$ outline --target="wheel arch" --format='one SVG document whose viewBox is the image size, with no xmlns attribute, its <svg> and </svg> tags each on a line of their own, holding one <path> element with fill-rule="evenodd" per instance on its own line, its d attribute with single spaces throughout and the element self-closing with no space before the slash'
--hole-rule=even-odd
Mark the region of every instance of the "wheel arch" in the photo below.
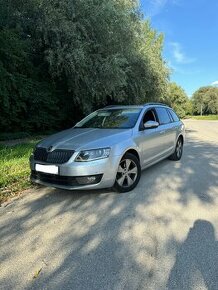
<svg viewBox="0 0 218 290">
<path fill-rule="evenodd" d="M 138 169 L 136 173 L 135 179 L 134 179 L 133 183 L 129 185 L 129 183 L 127 187 L 124 187 L 123 184 L 119 184 L 117 180 L 115 178 L 115 182 L 113 187 L 116 191 L 121 192 L 126 192 L 130 191 L 135 188 L 139 181 L 141 176 L 141 171 L 140 156 L 137 150 L 133 148 L 129 148 L 124 151 L 126 152 L 123 152 L 122 156 L 119 161 L 119 164 L 125 156 L 125 155 L 129 154 L 133 155 L 132 158 L 135 164 L 135 165 Z M 130 156 L 126 157 L 129 158 L 130 158 Z M 126 178 L 124 175 L 124 179 Z M 137 163 L 136 161 L 137 158 Z M 134 156 L 134 160 L 133 158 Z"/>
<path fill-rule="evenodd" d="M 140 156 L 137 150 L 133 148 L 128 148 L 130 149 L 127 149 L 124 153 L 122 157 L 126 155 L 124 154 L 130 153 L 136 157 L 139 161 L 139 162 L 141 165 L 140 160 Z"/>
</svg>

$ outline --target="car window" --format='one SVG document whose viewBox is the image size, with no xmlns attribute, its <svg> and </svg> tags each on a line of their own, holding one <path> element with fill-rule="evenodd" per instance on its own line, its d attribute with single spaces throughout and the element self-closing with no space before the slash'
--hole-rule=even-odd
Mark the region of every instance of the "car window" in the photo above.
<svg viewBox="0 0 218 290">
<path fill-rule="evenodd" d="M 178 122 L 180 120 L 176 113 L 171 109 L 169 111 L 171 115 L 174 122 Z"/>
<path fill-rule="evenodd" d="M 158 116 L 159 122 L 161 125 L 171 123 L 171 120 L 166 109 L 164 108 L 156 108 L 156 111 Z"/>
<path fill-rule="evenodd" d="M 144 124 L 149 121 L 156 121 L 156 117 L 154 111 L 152 110 L 148 110 L 145 114 L 143 118 L 143 124 Z"/>
<path fill-rule="evenodd" d="M 128 108 L 126 109 L 105 109 L 99 110 L 91 114 L 84 119 L 78 123 L 76 124 L 75 128 L 91 128 L 110 129 L 124 129 L 133 128 L 135 125 L 137 121 L 141 111 L 141 109 L 135 108 L 137 109 Z"/>
</svg>

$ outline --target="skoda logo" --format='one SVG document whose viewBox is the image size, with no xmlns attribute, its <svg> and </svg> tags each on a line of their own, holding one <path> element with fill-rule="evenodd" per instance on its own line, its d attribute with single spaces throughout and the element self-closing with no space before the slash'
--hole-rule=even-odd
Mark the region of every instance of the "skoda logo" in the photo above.
<svg viewBox="0 0 218 290">
<path fill-rule="evenodd" d="M 53 146 L 49 146 L 47 149 L 48 152 L 51 152 L 53 148 Z"/>
</svg>

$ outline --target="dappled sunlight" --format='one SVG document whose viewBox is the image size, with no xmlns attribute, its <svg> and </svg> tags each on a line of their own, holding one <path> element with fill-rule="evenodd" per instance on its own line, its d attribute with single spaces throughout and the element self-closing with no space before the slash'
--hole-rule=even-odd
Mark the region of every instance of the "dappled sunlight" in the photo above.
<svg viewBox="0 0 218 290">
<path fill-rule="evenodd" d="M 25 280 L 26 288 L 39 289 L 48 287 L 55 290 L 67 288 L 72 289 L 165 289 L 166 285 L 171 289 L 184 289 L 181 279 L 177 277 L 179 270 L 184 280 L 188 274 L 187 285 L 195 284 L 195 289 L 203 289 L 209 285 L 208 276 L 213 277 L 215 273 L 207 273 L 207 267 L 211 262 L 216 265 L 212 255 L 213 251 L 217 260 L 216 243 L 218 231 L 218 218 L 217 209 L 218 203 L 217 178 L 217 146 L 209 143 L 198 142 L 190 136 L 185 147 L 184 156 L 181 162 L 174 162 L 165 160 L 144 171 L 138 187 L 134 191 L 123 194 L 118 194 L 107 190 L 83 192 L 74 192 L 45 188 L 27 192 L 22 198 L 1 209 L 1 223 L 0 227 L 1 239 L 1 275 L 2 279 L 0 285 L 6 285 L 6 289 L 21 289 Z M 208 227 L 208 232 L 214 232 L 214 238 L 203 241 L 201 231 Z M 195 250 L 195 245 L 205 253 L 208 249 L 209 256 L 204 265 L 199 250 Z M 204 220 L 208 223 L 197 223 L 194 239 L 188 234 L 198 220 Z M 196 256 L 200 260 L 198 268 L 193 262 Z M 37 278 L 33 279 L 34 273 L 40 269 L 41 271 Z M 200 170 L 201 164 L 207 164 L 205 171 Z M 14 271 L 9 271 L 12 264 Z M 175 285 L 175 279 L 180 283 Z M 10 279 L 6 279 L 10 273 Z"/>
<path fill-rule="evenodd" d="M 91 252 L 96 250 L 102 241 L 100 237 L 95 237 L 92 239 L 90 239 L 86 245 L 85 244 L 82 250 L 81 249 L 82 254 L 86 255 L 87 254 Z"/>
</svg>

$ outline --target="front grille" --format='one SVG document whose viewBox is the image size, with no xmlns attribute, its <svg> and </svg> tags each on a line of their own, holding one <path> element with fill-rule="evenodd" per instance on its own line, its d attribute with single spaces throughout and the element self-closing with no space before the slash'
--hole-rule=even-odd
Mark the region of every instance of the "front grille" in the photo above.
<svg viewBox="0 0 218 290">
<path fill-rule="evenodd" d="M 37 180 L 37 179 L 43 182 L 44 182 L 56 185 L 69 186 L 78 186 L 85 185 L 80 183 L 76 179 L 81 177 L 63 176 L 51 174 L 43 173 L 33 170 L 31 172 L 31 178 Z M 96 179 L 93 183 L 89 183 L 92 184 L 96 184 L 100 182 L 102 178 L 103 174 L 98 174 L 100 175 L 95 175 Z"/>
<path fill-rule="evenodd" d="M 45 162 L 52 164 L 62 164 L 67 162 L 75 152 L 74 150 L 65 150 L 57 149 L 51 152 L 47 152 L 46 148 L 39 147 L 35 149 L 34 154 L 34 160 L 38 161 Z"/>
</svg>

